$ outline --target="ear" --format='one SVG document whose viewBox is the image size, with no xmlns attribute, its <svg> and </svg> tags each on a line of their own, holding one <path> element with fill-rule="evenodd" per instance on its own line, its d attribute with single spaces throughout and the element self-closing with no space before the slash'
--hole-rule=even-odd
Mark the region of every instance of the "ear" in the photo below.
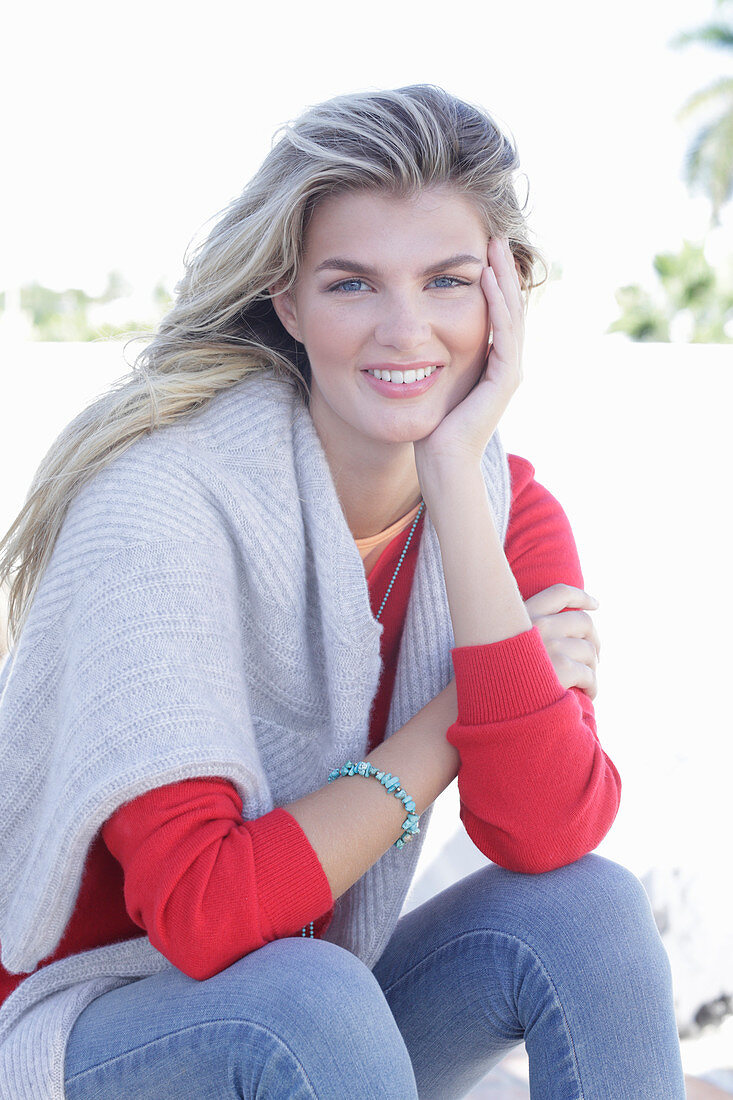
<svg viewBox="0 0 733 1100">
<path fill-rule="evenodd" d="M 268 288 L 273 306 L 280 321 L 286 330 L 295 340 L 302 342 L 297 320 L 297 310 L 292 287 L 287 290 L 283 289 L 283 283 L 277 283 Z"/>
</svg>

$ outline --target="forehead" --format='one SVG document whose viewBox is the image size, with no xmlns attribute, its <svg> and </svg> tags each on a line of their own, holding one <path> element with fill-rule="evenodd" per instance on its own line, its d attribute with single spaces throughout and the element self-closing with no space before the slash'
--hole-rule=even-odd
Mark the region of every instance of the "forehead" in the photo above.
<svg viewBox="0 0 733 1100">
<path fill-rule="evenodd" d="M 305 234 L 304 249 L 307 265 L 315 265 L 327 255 L 347 256 L 367 262 L 384 254 L 433 258 L 434 254 L 449 255 L 485 246 L 488 240 L 488 233 L 476 207 L 465 195 L 448 188 L 424 189 L 413 196 L 398 196 L 383 192 L 356 191 L 327 197 L 316 207 Z"/>
</svg>

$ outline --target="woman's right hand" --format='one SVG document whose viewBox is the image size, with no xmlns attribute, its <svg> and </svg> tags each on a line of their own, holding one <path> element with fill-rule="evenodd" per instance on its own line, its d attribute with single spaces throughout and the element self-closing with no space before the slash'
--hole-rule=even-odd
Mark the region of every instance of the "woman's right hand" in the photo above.
<svg viewBox="0 0 733 1100">
<path fill-rule="evenodd" d="M 487 305 L 490 336 L 485 360 L 480 373 L 468 394 L 451 410 L 428 436 L 413 443 L 418 473 L 424 496 L 432 475 L 447 466 L 453 475 L 462 468 L 479 468 L 482 456 L 505 410 L 522 379 L 522 355 L 524 339 L 524 307 L 520 282 L 513 254 L 506 238 L 491 238 L 487 248 L 487 264 L 481 275 L 481 286 Z"/>
</svg>

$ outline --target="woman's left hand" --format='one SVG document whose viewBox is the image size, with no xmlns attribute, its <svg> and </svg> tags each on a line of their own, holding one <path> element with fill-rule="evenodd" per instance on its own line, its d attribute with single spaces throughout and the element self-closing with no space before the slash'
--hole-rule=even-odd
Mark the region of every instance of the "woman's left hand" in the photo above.
<svg viewBox="0 0 733 1100">
<path fill-rule="evenodd" d="M 510 400 L 522 380 L 521 360 L 524 338 L 524 303 L 514 258 L 506 238 L 493 238 L 488 242 L 487 255 L 488 265 L 481 274 L 481 286 L 487 302 L 490 335 L 485 366 L 471 390 L 443 419 L 427 437 L 414 443 L 418 472 L 422 484 L 422 473 L 444 463 L 477 466 Z"/>
<path fill-rule="evenodd" d="M 567 584 L 556 584 L 536 594 L 525 601 L 525 607 L 533 625 L 537 627 L 561 685 L 565 688 L 578 687 L 593 700 L 597 693 L 597 678 L 596 673 L 600 652 L 600 640 L 595 625 L 586 610 L 595 610 L 598 606 L 598 601 L 583 590 Z"/>
</svg>

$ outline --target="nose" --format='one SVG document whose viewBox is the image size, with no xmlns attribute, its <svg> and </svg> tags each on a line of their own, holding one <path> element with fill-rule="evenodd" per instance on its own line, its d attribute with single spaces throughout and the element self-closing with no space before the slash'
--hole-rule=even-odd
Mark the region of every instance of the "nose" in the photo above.
<svg viewBox="0 0 733 1100">
<path fill-rule="evenodd" d="M 426 343 L 431 337 L 431 325 L 423 306 L 406 295 L 380 303 L 380 310 L 374 332 L 375 339 L 381 346 L 390 347 L 403 352 L 417 348 Z"/>
</svg>

